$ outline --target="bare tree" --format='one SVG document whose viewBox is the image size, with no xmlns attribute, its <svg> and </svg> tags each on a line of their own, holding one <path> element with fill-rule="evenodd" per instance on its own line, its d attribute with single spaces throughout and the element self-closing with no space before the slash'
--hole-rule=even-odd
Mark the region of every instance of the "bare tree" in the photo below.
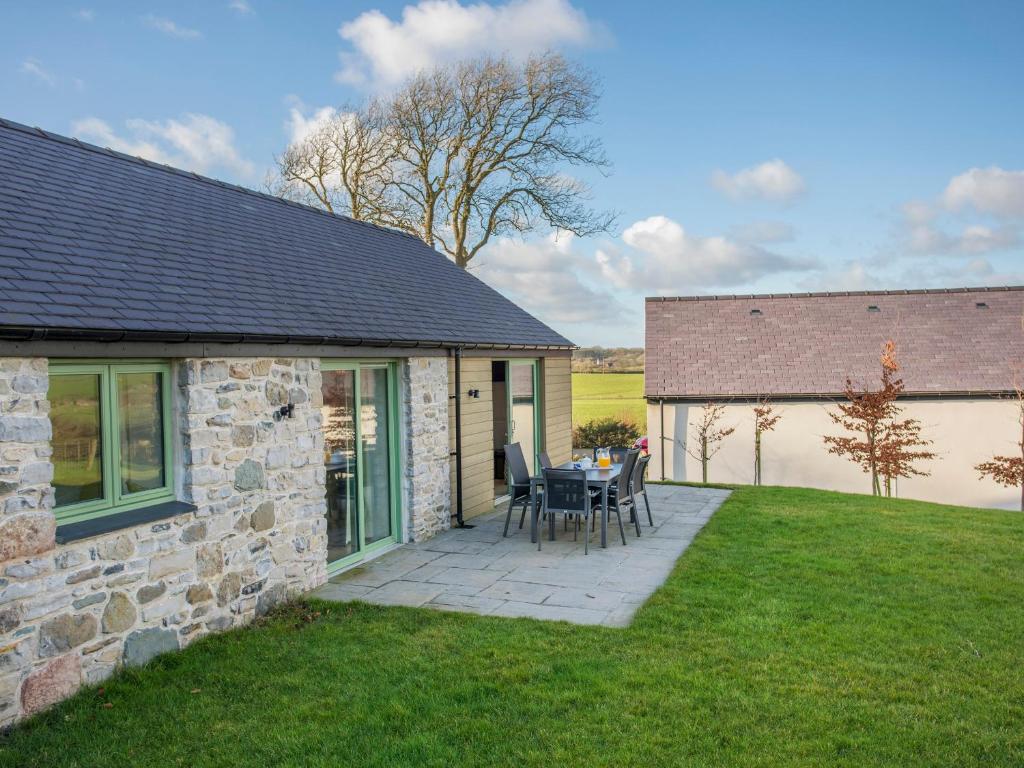
<svg viewBox="0 0 1024 768">
<path fill-rule="evenodd" d="M 573 167 L 604 171 L 609 167 L 599 141 L 580 133 L 595 118 L 599 93 L 596 79 L 588 70 L 550 52 L 519 64 L 503 58 L 482 58 L 419 73 L 384 102 L 344 116 L 278 158 L 279 191 L 334 211 L 340 199 L 351 216 L 413 233 L 465 268 L 491 239 L 509 231 L 522 233 L 546 226 L 585 236 L 609 229 L 615 216 L 590 209 L 587 185 L 568 174 Z"/>
<path fill-rule="evenodd" d="M 759 397 L 757 404 L 753 407 L 754 419 L 754 486 L 762 485 L 762 435 L 767 432 L 773 431 L 777 423 L 781 418 L 781 414 L 775 413 L 774 407 L 767 395 Z"/>
<path fill-rule="evenodd" d="M 701 462 L 702 470 L 702 482 L 708 483 L 708 469 L 711 458 L 721 449 L 721 442 L 735 431 L 735 427 L 722 428 L 717 425 L 725 413 L 725 405 L 709 401 L 703 407 L 699 421 L 694 424 L 691 439 L 683 447 L 689 455 Z"/>
<path fill-rule="evenodd" d="M 397 227 L 403 223 L 392 187 L 394 164 L 397 157 L 394 140 L 387 129 L 387 118 L 381 103 L 372 101 L 361 108 L 345 108 L 316 127 L 311 134 L 288 147 L 282 155 L 276 158 L 277 173 L 270 183 L 273 193 L 358 219 Z"/>
<path fill-rule="evenodd" d="M 1017 407 L 1017 418 L 1021 428 L 1020 437 L 1018 444 L 1019 454 L 1015 456 L 996 455 L 986 461 L 976 465 L 975 469 L 979 472 L 981 478 L 989 477 L 997 483 L 1007 487 L 1019 487 L 1021 491 L 1021 511 L 1024 511 L 1024 386 L 1018 383 L 1014 385 L 1014 396 Z"/>
<path fill-rule="evenodd" d="M 891 495 L 893 478 L 929 474 L 913 465 L 917 461 L 935 458 L 935 454 L 922 448 L 931 442 L 921 438 L 921 425 L 914 419 L 899 419 L 902 409 L 895 403 L 904 390 L 903 380 L 897 375 L 899 368 L 895 355 L 895 343 L 890 340 L 885 343 L 881 357 L 881 386 L 877 389 L 856 389 L 850 379 L 846 380 L 844 393 L 848 402 L 838 404 L 839 413 L 828 414 L 833 422 L 852 432 L 853 436 L 827 436 L 823 438 L 829 453 L 848 458 L 861 466 L 862 470 L 871 477 L 872 495 L 883 495 L 883 481 L 885 496 Z"/>
</svg>

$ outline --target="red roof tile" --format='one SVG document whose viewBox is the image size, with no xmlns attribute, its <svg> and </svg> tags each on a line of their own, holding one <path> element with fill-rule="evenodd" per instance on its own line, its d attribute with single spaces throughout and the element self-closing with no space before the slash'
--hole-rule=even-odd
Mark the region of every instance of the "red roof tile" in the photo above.
<svg viewBox="0 0 1024 768">
<path fill-rule="evenodd" d="M 648 298 L 646 304 L 646 359 L 645 394 L 649 397 L 731 397 L 747 395 L 828 395 L 841 393 L 847 376 L 858 382 L 877 379 L 882 344 L 891 337 L 895 342 L 907 393 L 971 393 L 1008 391 L 1024 362 L 1024 286 L 1020 287 L 887 292 Z"/>
</svg>

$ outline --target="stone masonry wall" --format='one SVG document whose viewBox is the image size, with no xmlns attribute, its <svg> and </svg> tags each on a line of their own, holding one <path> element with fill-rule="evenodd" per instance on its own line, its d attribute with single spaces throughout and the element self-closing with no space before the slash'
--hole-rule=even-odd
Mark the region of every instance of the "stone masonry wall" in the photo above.
<svg viewBox="0 0 1024 768">
<path fill-rule="evenodd" d="M 405 490 L 408 532 L 408 541 L 422 541 L 451 526 L 451 491 L 448 423 L 448 360 L 443 357 L 410 358 L 402 368 L 405 399 L 403 419 L 405 426 Z"/>
<path fill-rule="evenodd" d="M 317 586 L 326 579 L 326 538 L 320 369 L 316 359 L 234 359 L 226 360 L 179 360 L 175 416 L 180 422 L 180 458 L 176 459 L 180 499 L 195 504 L 197 511 L 61 546 L 55 545 L 47 371 L 46 359 L 0 359 L 0 728 L 71 695 L 81 684 L 100 681 L 122 664 L 139 664 L 164 651 L 177 649 L 210 632 L 244 624 L 282 600 Z M 291 401 L 295 407 L 293 418 L 273 418 L 278 407 Z"/>
</svg>

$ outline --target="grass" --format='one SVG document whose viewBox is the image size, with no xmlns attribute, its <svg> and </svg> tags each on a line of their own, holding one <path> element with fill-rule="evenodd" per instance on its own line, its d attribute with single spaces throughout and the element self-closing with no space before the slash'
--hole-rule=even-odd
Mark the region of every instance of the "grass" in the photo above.
<svg viewBox="0 0 1024 768">
<path fill-rule="evenodd" d="M 646 433 L 646 404 L 643 398 L 643 373 L 572 373 L 573 423 L 578 424 L 601 418 L 620 418 L 624 416 L 633 421 L 640 427 L 642 433 Z"/>
<path fill-rule="evenodd" d="M 235 765 L 488 766 L 782 766 L 1019 766 L 1024 764 L 1024 570 L 1024 515 L 798 489 L 738 488 L 697 538 L 669 579 L 624 630 L 349 604 L 299 603 L 252 628 L 216 636 L 86 691 L 0 739 L 1 766 L 231 766 Z"/>
</svg>

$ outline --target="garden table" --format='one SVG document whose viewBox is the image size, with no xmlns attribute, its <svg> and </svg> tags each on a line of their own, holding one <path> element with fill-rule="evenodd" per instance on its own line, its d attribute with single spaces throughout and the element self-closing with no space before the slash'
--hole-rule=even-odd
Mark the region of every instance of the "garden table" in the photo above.
<svg viewBox="0 0 1024 768">
<path fill-rule="evenodd" d="M 607 548 L 607 526 L 609 517 L 608 498 L 610 486 L 618 479 L 621 474 L 622 464 L 613 464 L 606 468 L 593 467 L 585 470 L 588 487 L 597 489 L 601 491 L 601 547 Z M 530 477 L 531 509 L 531 542 L 536 543 L 538 534 L 539 506 L 538 488 L 544 485 L 543 475 Z M 554 540 L 555 536 L 554 515 L 549 517 L 549 539 Z M 571 470 L 576 468 L 572 462 L 567 462 L 556 467 L 558 469 Z"/>
</svg>

